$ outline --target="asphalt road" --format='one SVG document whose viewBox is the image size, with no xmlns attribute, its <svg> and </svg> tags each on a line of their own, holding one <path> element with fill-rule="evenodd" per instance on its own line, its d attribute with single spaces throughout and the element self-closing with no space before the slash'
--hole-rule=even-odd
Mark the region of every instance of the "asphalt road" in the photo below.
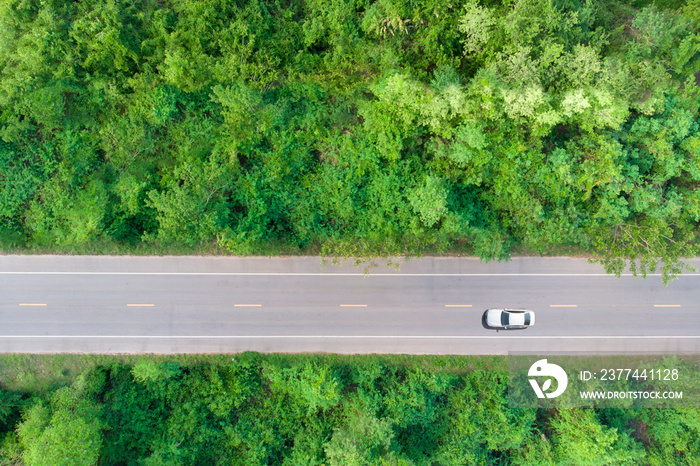
<svg viewBox="0 0 700 466">
<path fill-rule="evenodd" d="M 685 274 L 665 288 L 657 275 L 642 279 L 629 276 L 618 278 L 605 274 L 602 268 L 580 259 L 556 258 L 516 258 L 506 263 L 486 263 L 464 258 L 427 258 L 405 262 L 398 271 L 383 266 L 366 273 L 351 265 L 322 267 L 320 258 L 244 258 L 48 256 L 0 256 L 0 352 L 154 352 L 158 353 L 267 351 L 300 352 L 456 354 L 559 353 L 700 353 L 700 274 Z M 536 310 L 536 326 L 526 330 L 497 332 L 481 327 L 481 314 L 489 307 L 523 307 Z M 699 270 L 700 261 L 691 261 Z"/>
</svg>

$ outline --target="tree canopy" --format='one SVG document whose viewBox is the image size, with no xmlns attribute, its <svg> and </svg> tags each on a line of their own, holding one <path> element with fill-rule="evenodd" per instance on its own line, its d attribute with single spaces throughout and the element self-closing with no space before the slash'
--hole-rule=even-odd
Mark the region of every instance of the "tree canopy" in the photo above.
<svg viewBox="0 0 700 466">
<path fill-rule="evenodd" d="M 700 39 L 697 1 L 549 0 L 469 1 L 462 4 L 444 0 L 240 2 L 191 0 L 126 2 L 121 0 L 43 1 L 7 0 L 0 10 L 0 245 L 5 249 L 68 251 L 137 250 L 141 247 L 192 248 L 204 245 L 233 254 L 269 252 L 273 246 L 292 251 L 364 256 L 448 251 L 501 260 L 518 251 L 541 253 L 569 248 L 600 261 L 617 274 L 629 263 L 643 275 L 660 265 L 666 279 L 683 270 L 682 258 L 697 254 L 700 216 L 700 159 L 699 106 Z"/>
<path fill-rule="evenodd" d="M 28 390 L 21 382 L 28 381 L 26 366 L 15 380 L 3 374 L 3 384 L 20 385 L 19 389 L 0 388 L 0 460 L 3 464 L 52 465 L 131 464 L 158 465 L 386 465 L 459 464 L 636 465 L 691 464 L 700 454 L 700 424 L 697 409 L 572 408 L 509 408 L 508 375 L 504 358 L 464 356 L 414 357 L 390 356 L 284 355 L 246 353 L 234 355 L 183 357 L 138 356 L 127 362 L 121 357 L 100 357 L 100 362 L 82 370 L 79 376 Z M 694 364 L 676 360 L 672 363 L 697 389 L 698 369 Z M 46 376 L 34 372 L 34 380 Z"/>
</svg>

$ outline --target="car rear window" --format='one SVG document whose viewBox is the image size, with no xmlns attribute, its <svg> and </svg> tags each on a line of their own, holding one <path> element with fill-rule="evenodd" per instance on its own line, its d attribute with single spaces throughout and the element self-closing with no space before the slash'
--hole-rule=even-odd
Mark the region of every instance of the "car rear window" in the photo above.
<svg viewBox="0 0 700 466">
<path fill-rule="evenodd" d="M 530 325 L 531 320 L 531 316 L 530 313 L 525 313 L 525 321 L 524 319 L 525 325 Z"/>
</svg>

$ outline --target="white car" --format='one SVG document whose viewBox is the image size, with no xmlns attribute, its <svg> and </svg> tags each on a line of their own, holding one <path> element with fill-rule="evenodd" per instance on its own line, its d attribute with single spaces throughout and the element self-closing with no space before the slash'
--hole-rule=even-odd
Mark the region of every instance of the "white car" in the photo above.
<svg viewBox="0 0 700 466">
<path fill-rule="evenodd" d="M 535 325 L 535 314 L 533 311 L 524 309 L 487 309 L 483 315 L 482 320 L 482 324 L 489 329 L 524 329 Z"/>
</svg>

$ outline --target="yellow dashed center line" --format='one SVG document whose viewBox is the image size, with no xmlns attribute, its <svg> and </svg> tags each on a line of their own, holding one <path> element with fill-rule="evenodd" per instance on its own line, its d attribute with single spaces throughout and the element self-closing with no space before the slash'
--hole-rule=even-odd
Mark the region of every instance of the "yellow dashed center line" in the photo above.
<svg viewBox="0 0 700 466">
<path fill-rule="evenodd" d="M 681 307 L 681 305 L 679 304 L 655 304 L 654 307 Z"/>
<path fill-rule="evenodd" d="M 453 308 L 451 307 L 472 307 L 472 305 L 470 304 L 447 304 L 443 307 Z"/>
<path fill-rule="evenodd" d="M 234 307 L 260 307 L 263 305 L 259 304 L 234 304 Z"/>
<path fill-rule="evenodd" d="M 47 306 L 47 304 L 43 303 L 19 303 L 19 306 Z"/>
<path fill-rule="evenodd" d="M 153 307 L 156 305 L 152 304 L 127 304 L 127 307 Z"/>
<path fill-rule="evenodd" d="M 367 304 L 340 304 L 340 307 L 367 307 Z"/>
<path fill-rule="evenodd" d="M 550 307 L 561 308 L 574 308 L 578 306 L 574 304 L 573 304 L 551 304 Z"/>
</svg>

